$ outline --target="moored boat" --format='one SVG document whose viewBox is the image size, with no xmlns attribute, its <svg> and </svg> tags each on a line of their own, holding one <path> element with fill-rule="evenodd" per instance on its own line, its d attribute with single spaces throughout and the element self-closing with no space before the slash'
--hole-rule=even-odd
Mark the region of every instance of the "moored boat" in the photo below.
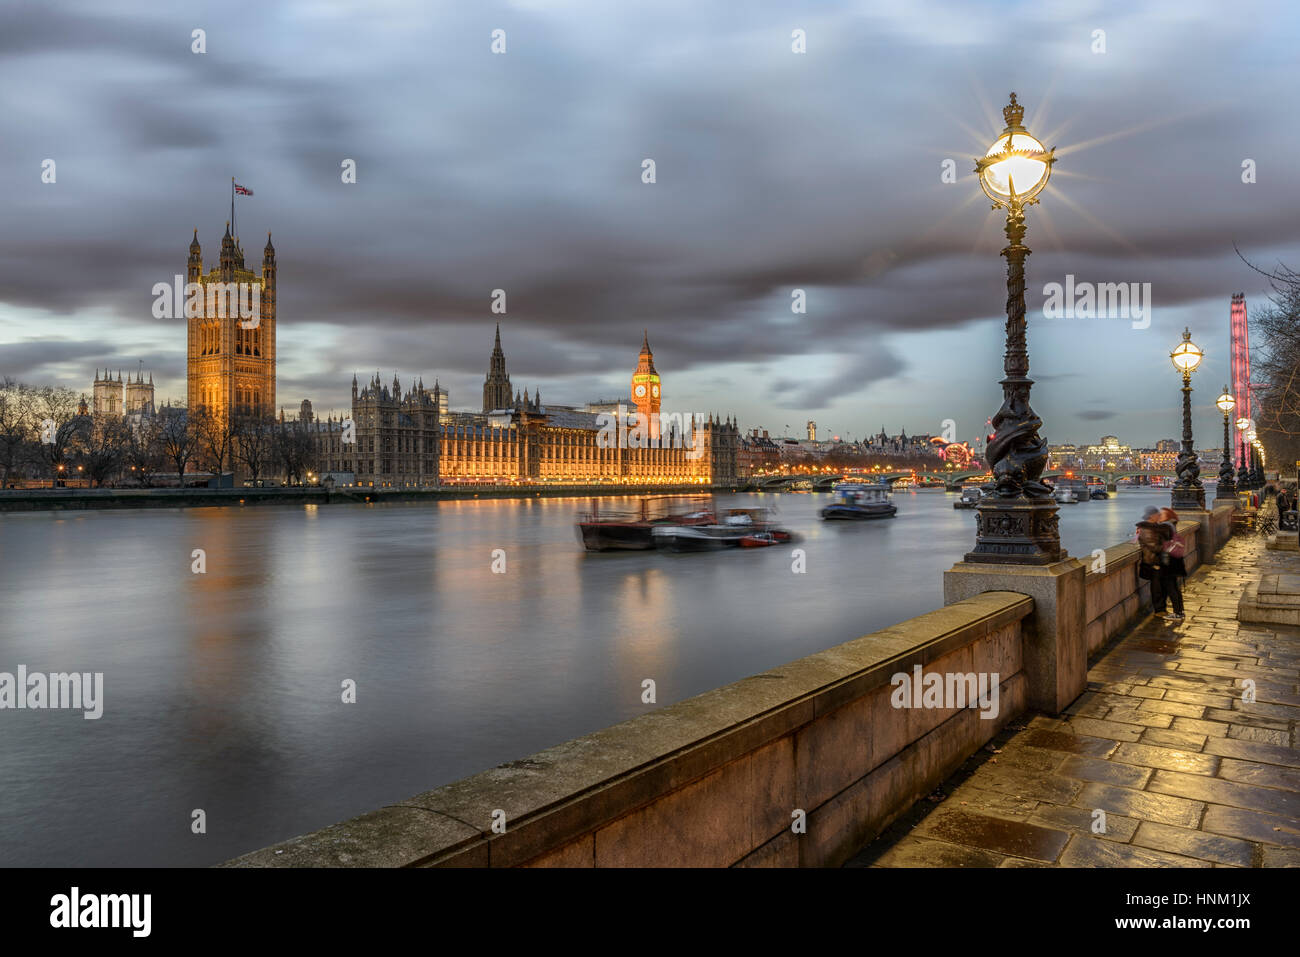
<svg viewBox="0 0 1300 957">
<path fill-rule="evenodd" d="M 962 488 L 960 496 L 953 504 L 953 509 L 972 509 L 977 507 L 982 495 L 982 488 L 979 486 L 968 486 Z"/>
<path fill-rule="evenodd" d="M 602 513 L 598 499 L 592 499 L 591 511 L 580 516 L 576 526 L 579 540 L 588 551 L 631 550 L 644 550 L 656 547 L 652 530 L 665 525 L 690 525 L 715 523 L 716 519 L 708 497 L 692 496 L 651 496 L 640 499 L 637 510 L 607 509 Z"/>
<path fill-rule="evenodd" d="M 740 546 L 744 538 L 770 534 L 774 543 L 791 541 L 793 537 L 789 531 L 776 525 L 774 509 L 756 508 L 729 508 L 719 520 L 694 523 L 668 523 L 657 525 L 652 530 L 653 543 L 658 547 L 681 551 L 709 550 Z"/>
<path fill-rule="evenodd" d="M 1058 485 L 1054 490 L 1053 497 L 1058 504 L 1077 504 L 1080 500 L 1078 493 L 1075 489 L 1068 486 L 1062 486 Z"/>
<path fill-rule="evenodd" d="M 820 515 L 825 520 L 859 520 L 891 518 L 896 514 L 897 509 L 890 501 L 890 487 L 882 484 L 856 483 L 843 482 L 833 488 L 834 501 L 821 510 Z"/>
</svg>

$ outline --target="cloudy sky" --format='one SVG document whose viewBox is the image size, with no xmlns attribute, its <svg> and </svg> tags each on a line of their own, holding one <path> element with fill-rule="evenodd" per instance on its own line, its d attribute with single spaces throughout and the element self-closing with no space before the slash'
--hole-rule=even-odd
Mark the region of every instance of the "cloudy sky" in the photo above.
<svg viewBox="0 0 1300 957">
<path fill-rule="evenodd" d="M 1218 435 L 1213 399 L 1228 376 L 1228 298 L 1243 290 L 1253 310 L 1266 303 L 1267 283 L 1239 260 L 1232 243 L 1259 264 L 1300 263 L 1297 11 L 1293 4 L 1184 0 L 1168 3 L 898 3 L 540 0 L 467 2 L 138 3 L 10 2 L 0 7 L 0 171 L 8 187 L 0 214 L 0 375 L 87 391 L 95 367 L 152 370 L 162 396 L 184 397 L 184 321 L 152 318 L 152 286 L 182 271 L 196 225 L 207 265 L 217 258 L 233 175 L 256 194 L 238 201 L 238 228 L 253 263 L 272 229 L 279 262 L 279 402 L 291 409 L 306 396 L 321 410 L 345 408 L 352 374 L 440 378 L 456 408 L 476 408 L 498 318 L 513 382 L 563 404 L 624 392 L 647 328 L 670 410 L 735 413 L 744 428 L 800 429 L 807 419 L 848 438 L 886 428 L 936 432 L 952 418 L 962 439 L 976 436 L 1000 400 L 1004 274 L 1001 225 L 969 171 L 1003 126 L 1000 110 L 1013 89 L 1027 108 L 1026 125 L 1059 154 L 1050 188 L 1029 216 L 1029 309 L 1034 402 L 1050 442 L 1092 442 L 1107 432 L 1142 446 L 1178 432 L 1178 381 L 1167 355 L 1187 325 L 1208 356 L 1195 380 L 1198 435 Z M 1150 283 L 1151 321 L 1043 317 L 1045 283 Z M 489 311 L 494 288 L 507 290 L 507 315 Z M 793 289 L 807 290 L 807 314 L 791 312 Z M 192 30 L 206 30 L 206 54 L 192 53 Z M 356 160 L 357 183 L 342 183 L 343 160 Z M 641 182 L 644 159 L 656 161 L 656 183 Z M 792 31 L 806 32 L 806 54 L 792 52 Z M 491 52 L 494 29 L 505 30 L 506 53 Z M 55 160 L 56 183 L 41 182 L 44 160 Z M 1243 161 L 1254 160 L 1256 183 L 1242 183 Z"/>
</svg>

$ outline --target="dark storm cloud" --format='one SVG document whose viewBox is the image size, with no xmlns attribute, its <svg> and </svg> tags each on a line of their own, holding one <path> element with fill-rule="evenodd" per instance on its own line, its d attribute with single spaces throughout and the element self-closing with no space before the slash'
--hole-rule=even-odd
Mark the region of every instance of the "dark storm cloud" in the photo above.
<svg viewBox="0 0 1300 957">
<path fill-rule="evenodd" d="M 95 360 L 101 360 L 106 367 L 113 361 L 118 348 L 116 344 L 108 341 L 66 341 L 54 339 L 46 339 L 11 343 L 3 346 L 4 366 L 0 373 L 34 385 L 50 384 L 39 380 L 39 376 L 47 371 L 47 367 L 60 363 L 71 362 L 90 364 Z"/>
<path fill-rule="evenodd" d="M 645 328 L 673 371 L 720 377 L 739 363 L 776 368 L 804 357 L 798 372 L 772 375 L 766 395 L 782 407 L 814 409 L 930 360 L 883 341 L 896 333 L 957 330 L 1002 308 L 1001 222 L 978 197 L 970 160 L 997 133 L 1007 90 L 1019 89 L 1035 130 L 1061 153 L 1050 196 L 1031 213 L 1030 313 L 1050 281 L 1150 282 L 1157 316 L 1240 289 L 1245 277 L 1230 241 L 1269 263 L 1296 243 L 1300 186 L 1291 172 L 1297 131 L 1274 117 L 1268 95 L 1288 88 L 1289 50 L 1260 31 L 1262 7 L 1226 19 L 1213 5 L 1105 5 L 1049 15 L 1033 4 L 998 5 L 996 17 L 970 3 L 812 7 L 794 14 L 779 5 L 659 4 L 652 11 L 601 5 L 202 5 L 177 7 L 105 2 L 11 6 L 0 12 L 0 175 L 24 187 L 10 198 L 0 238 L 0 303 L 67 314 L 91 309 L 167 337 L 176 324 L 149 318 L 150 287 L 182 270 L 193 225 L 210 265 L 218 251 L 232 173 L 257 192 L 237 207 L 247 260 L 255 266 L 270 228 L 279 253 L 281 340 L 306 324 L 322 329 L 310 369 L 283 369 L 283 386 L 338 402 L 355 367 L 416 370 L 459 383 L 454 401 L 469 403 L 500 318 L 512 374 L 523 382 L 589 378 L 628 368 Z M 58 185 L 36 186 L 41 159 L 59 160 Z M 507 290 L 509 313 L 494 317 L 487 308 L 493 288 Z M 809 30 L 809 54 L 789 53 L 793 25 Z M 509 54 L 487 52 L 492 28 L 508 29 Z M 1008 63 L 1003 17 L 1017 20 L 1016 57 Z M 1089 52 L 1093 24 L 1109 31 L 1105 57 Z M 189 53 L 192 28 L 207 29 L 207 55 Z M 790 290 L 807 290 L 808 313 L 791 315 Z M 1260 182 L 1241 184 L 1240 162 L 1255 159 Z M 357 185 L 339 182 L 344 158 L 357 160 Z M 656 160 L 657 183 L 641 183 L 641 161 Z M 958 183 L 939 181 L 945 158 L 956 161 Z M 183 363 L 183 338 L 168 362 Z"/>
<path fill-rule="evenodd" d="M 1101 410 L 1084 410 L 1077 413 L 1078 418 L 1088 421 L 1100 421 L 1112 418 L 1117 414 L 1113 411 Z"/>
</svg>

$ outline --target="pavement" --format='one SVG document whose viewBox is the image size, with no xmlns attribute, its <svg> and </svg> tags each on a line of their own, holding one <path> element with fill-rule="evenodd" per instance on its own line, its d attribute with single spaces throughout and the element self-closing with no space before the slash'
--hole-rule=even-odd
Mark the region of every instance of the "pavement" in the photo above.
<svg viewBox="0 0 1300 957">
<path fill-rule="evenodd" d="M 1100 651 L 1090 663 L 1087 690 L 1059 717 L 1029 714 L 1016 721 L 845 865 L 854 867 L 1298 867 L 1300 857 L 1300 627 L 1238 623 L 1236 608 L 1246 586 L 1265 575 L 1300 573 L 1300 555 L 1267 549 L 1261 537 L 1243 535 L 1229 540 L 1214 565 L 1201 566 L 1185 583 L 1186 621 L 1175 624 L 1151 617 Z M 1254 682 L 1254 702 L 1246 701 L 1246 682 Z"/>
</svg>

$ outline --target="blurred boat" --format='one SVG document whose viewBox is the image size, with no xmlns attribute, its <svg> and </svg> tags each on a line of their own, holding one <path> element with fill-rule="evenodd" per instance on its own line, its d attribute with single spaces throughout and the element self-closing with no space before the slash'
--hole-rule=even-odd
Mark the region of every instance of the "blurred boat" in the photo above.
<svg viewBox="0 0 1300 957">
<path fill-rule="evenodd" d="M 773 543 L 793 540 L 793 534 L 776 524 L 776 511 L 769 508 L 729 508 L 720 519 L 708 522 L 668 523 L 656 525 L 651 532 L 656 547 L 680 551 L 710 550 L 741 546 L 743 538 L 766 534 L 773 537 Z"/>
<path fill-rule="evenodd" d="M 890 486 L 882 484 L 852 483 L 844 482 L 836 485 L 833 490 L 835 500 L 820 511 L 820 515 L 825 520 L 859 520 L 893 518 L 897 510 L 890 500 Z"/>
<path fill-rule="evenodd" d="M 590 511 L 580 516 L 576 526 L 579 540 L 588 551 L 631 550 L 647 550 L 655 547 L 653 529 L 666 525 L 684 525 L 709 524 L 716 521 L 710 498 L 706 496 L 650 496 L 641 498 L 636 509 L 607 509 L 602 512 L 599 499 L 592 499 Z"/>
</svg>

